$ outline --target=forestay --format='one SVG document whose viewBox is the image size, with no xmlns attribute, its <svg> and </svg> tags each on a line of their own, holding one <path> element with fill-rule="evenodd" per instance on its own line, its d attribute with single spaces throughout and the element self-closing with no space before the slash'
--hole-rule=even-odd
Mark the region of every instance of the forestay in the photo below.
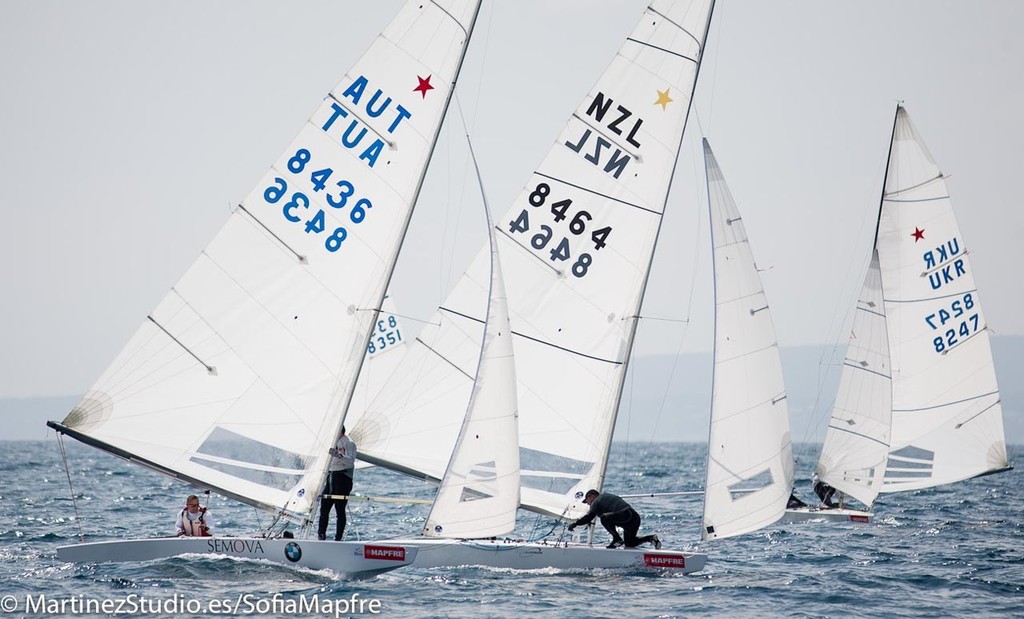
<svg viewBox="0 0 1024 619">
<path fill-rule="evenodd" d="M 583 492 L 601 485 L 638 314 L 695 83 L 712 4 L 711 0 L 669 1 L 655 1 L 570 120 L 511 208 L 497 222 L 517 363 L 523 507 L 552 515 L 581 514 Z M 424 478 L 441 479 L 470 394 L 486 309 L 489 252 L 479 254 L 414 345 L 390 383 L 356 429 L 362 458 Z"/>
<path fill-rule="evenodd" d="M 1006 468 L 1008 464 L 1000 402 L 991 353 L 988 330 L 971 266 L 968 248 L 960 232 L 943 175 L 920 138 L 904 107 L 898 108 L 876 238 L 892 368 L 892 422 L 891 443 L 882 493 L 931 487 Z"/>
<path fill-rule="evenodd" d="M 715 301 L 715 341 L 712 403 L 702 539 L 722 538 L 754 531 L 775 522 L 784 514 L 793 483 L 793 461 L 788 410 L 778 345 L 768 305 L 742 219 L 708 142 L 704 140 L 704 146 L 714 262 Z"/>
<path fill-rule="evenodd" d="M 179 281 L 161 301 L 103 375 L 58 428 L 83 441 L 250 504 L 303 517 L 309 513 L 323 479 L 328 450 L 343 419 L 450 96 L 478 10 L 477 0 L 442 0 L 427 3 L 409 2 L 318 108 L 293 141 Z"/>
</svg>

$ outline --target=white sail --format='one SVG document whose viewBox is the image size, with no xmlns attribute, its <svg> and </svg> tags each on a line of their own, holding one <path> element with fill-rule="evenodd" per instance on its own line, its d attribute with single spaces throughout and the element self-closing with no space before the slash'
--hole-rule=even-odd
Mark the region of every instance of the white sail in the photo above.
<svg viewBox="0 0 1024 619">
<path fill-rule="evenodd" d="M 816 472 L 819 479 L 868 506 L 872 504 L 881 488 L 889 449 L 892 401 L 890 358 L 878 254 L 875 250 L 857 303 L 852 330 L 841 374 L 838 391 Z"/>
<path fill-rule="evenodd" d="M 429 3 L 409 2 L 315 111 L 302 130 L 179 281 L 161 301 L 119 355 L 58 429 L 131 460 L 260 507 L 302 517 L 309 514 L 321 485 L 328 458 L 327 451 L 340 426 L 443 119 L 479 7 L 479 0 L 441 0 Z"/>
<path fill-rule="evenodd" d="M 712 0 L 657 1 L 651 6 L 571 119 L 507 213 L 497 220 L 517 361 L 523 507 L 556 516 L 580 513 L 584 491 L 601 485 L 639 310 L 696 79 L 711 10 Z M 370 431 L 360 435 L 361 456 L 395 469 L 439 480 L 461 423 L 458 416 L 469 396 L 476 353 L 481 340 L 488 278 L 488 252 L 480 253 L 430 322 L 440 326 L 426 328 L 405 358 L 404 366 L 364 418 Z"/>
<path fill-rule="evenodd" d="M 479 363 L 467 412 L 450 461 L 422 532 L 426 536 L 454 538 L 482 538 L 509 534 L 513 531 L 520 497 L 519 431 L 517 417 L 516 372 L 507 300 L 494 230 L 488 217 L 490 243 L 491 271 L 487 317 Z"/>
<path fill-rule="evenodd" d="M 947 484 L 1008 467 L 999 393 L 991 353 L 988 330 L 970 262 L 970 254 L 955 217 L 944 178 L 901 105 L 896 120 L 876 238 L 892 368 L 892 422 L 891 443 L 882 492 L 894 492 Z"/>
<path fill-rule="evenodd" d="M 715 343 L 712 403 L 702 536 L 704 540 L 740 535 L 774 523 L 784 514 L 793 483 L 793 461 L 788 410 L 778 345 L 766 297 L 756 267 L 743 222 L 708 142 L 704 140 L 704 145 L 715 274 Z"/>
</svg>

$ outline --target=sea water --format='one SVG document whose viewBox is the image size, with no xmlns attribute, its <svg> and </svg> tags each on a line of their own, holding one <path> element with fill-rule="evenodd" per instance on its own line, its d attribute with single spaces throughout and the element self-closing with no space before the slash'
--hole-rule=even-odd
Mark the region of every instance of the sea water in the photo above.
<svg viewBox="0 0 1024 619">
<path fill-rule="evenodd" d="M 187 556 L 143 563 L 70 565 L 56 560 L 56 547 L 79 541 L 80 527 L 86 541 L 173 534 L 175 516 L 191 488 L 72 441 L 65 441 L 74 503 L 57 440 L 33 442 L 0 442 L 0 595 L 0 616 L 26 616 L 26 599 L 36 604 L 32 610 L 61 616 L 99 608 L 102 615 L 131 609 L 138 616 L 212 615 L 241 602 L 238 613 L 253 616 L 344 616 L 443 617 L 646 617 L 707 616 L 890 617 L 1024 616 L 1024 512 L 1021 507 L 1022 469 L 930 490 L 883 496 L 876 505 L 874 523 L 814 523 L 774 526 L 739 538 L 699 543 L 700 494 L 630 500 L 643 517 L 641 533 L 657 532 L 668 547 L 707 552 L 707 569 L 697 575 L 606 570 L 401 569 L 366 580 L 347 580 L 327 571 L 304 571 L 280 565 L 222 557 Z M 704 445 L 656 444 L 614 444 L 605 489 L 620 494 L 699 490 L 703 482 Z M 350 502 L 347 539 L 376 539 L 417 534 L 427 514 L 426 505 Z M 214 494 L 208 504 L 220 535 L 248 535 L 268 524 L 268 515 Z M 430 498 L 431 487 L 373 468 L 357 470 L 355 492 L 361 494 Z M 519 537 L 557 539 L 563 528 L 550 520 L 521 513 Z M 797 474 L 809 476 L 817 446 L 803 446 Z M 1011 462 L 1021 463 L 1024 447 L 1010 447 Z M 811 494 L 805 480 L 798 493 L 810 503 Z M 598 541 L 607 541 L 599 528 Z"/>
</svg>

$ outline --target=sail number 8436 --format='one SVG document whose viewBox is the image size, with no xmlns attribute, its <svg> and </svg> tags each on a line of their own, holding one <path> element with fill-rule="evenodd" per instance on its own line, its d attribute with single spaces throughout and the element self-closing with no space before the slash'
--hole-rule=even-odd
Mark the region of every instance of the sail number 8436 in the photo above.
<svg viewBox="0 0 1024 619">
<path fill-rule="evenodd" d="M 291 199 L 283 205 L 282 212 L 287 221 L 299 224 L 304 218 L 299 214 L 310 209 L 310 200 L 305 193 L 296 191 L 291 194 Z M 343 179 L 334 183 L 338 189 L 333 193 L 327 190 L 325 199 L 330 206 L 336 209 L 346 208 L 357 190 L 351 181 Z M 264 198 L 268 204 L 276 204 L 282 200 L 288 191 L 288 182 L 283 178 L 275 176 L 274 183 L 264 191 Z M 289 172 L 296 175 L 303 173 L 312 156 L 309 150 L 303 148 L 296 151 L 295 155 L 288 160 L 287 165 Z M 368 211 L 373 205 L 368 198 L 363 197 L 356 200 L 349 210 L 349 218 L 354 225 L 363 222 Z M 331 167 L 311 171 L 309 178 L 315 192 L 325 190 L 328 182 L 334 172 Z M 326 216 L 323 209 L 319 209 L 304 224 L 306 233 L 323 233 L 326 229 Z M 349 233 L 344 226 L 338 226 L 327 238 L 324 243 L 326 250 L 336 253 Z"/>
</svg>

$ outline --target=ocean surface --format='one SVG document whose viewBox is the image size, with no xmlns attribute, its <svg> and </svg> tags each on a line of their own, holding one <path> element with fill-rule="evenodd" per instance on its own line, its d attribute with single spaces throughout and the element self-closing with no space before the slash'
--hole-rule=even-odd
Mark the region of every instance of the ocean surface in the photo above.
<svg viewBox="0 0 1024 619">
<path fill-rule="evenodd" d="M 189 603 L 248 596 L 255 616 L 287 616 L 272 609 L 272 600 L 327 599 L 339 601 L 378 600 L 382 617 L 522 617 L 530 613 L 546 617 L 684 617 L 688 616 L 889 617 L 1024 616 L 1024 521 L 1022 468 L 937 489 L 883 497 L 876 505 L 873 524 L 808 524 L 776 526 L 736 539 L 699 543 L 700 495 L 631 500 L 643 517 L 641 532 L 657 531 L 669 548 L 699 549 L 709 555 L 705 572 L 689 575 L 610 571 L 518 571 L 479 568 L 398 570 L 367 580 L 344 580 L 329 572 L 304 571 L 255 561 L 189 556 L 143 563 L 70 565 L 56 560 L 57 546 L 77 542 L 79 529 L 57 440 L 0 442 L 0 596 L 14 596 L 18 609 L 0 616 L 25 616 L 24 597 L 47 595 L 47 601 L 81 599 L 146 601 L 145 616 L 172 616 Z M 87 541 L 171 534 L 176 514 L 190 488 L 68 439 L 64 440 L 81 523 Z M 621 494 L 698 490 L 703 482 L 703 444 L 614 444 L 606 489 Z M 428 506 L 350 502 L 348 539 L 394 537 L 418 532 Z M 424 485 L 374 468 L 357 471 L 355 493 L 429 498 L 433 491 Z M 222 535 L 247 535 L 267 523 L 267 515 L 215 495 L 208 505 Z M 552 521 L 521 514 L 519 535 L 532 538 L 552 530 Z M 817 446 L 799 446 L 797 475 L 809 476 Z M 1011 462 L 1021 466 L 1024 447 L 1010 447 Z M 809 502 L 811 490 L 802 480 L 798 493 Z"/>
</svg>

